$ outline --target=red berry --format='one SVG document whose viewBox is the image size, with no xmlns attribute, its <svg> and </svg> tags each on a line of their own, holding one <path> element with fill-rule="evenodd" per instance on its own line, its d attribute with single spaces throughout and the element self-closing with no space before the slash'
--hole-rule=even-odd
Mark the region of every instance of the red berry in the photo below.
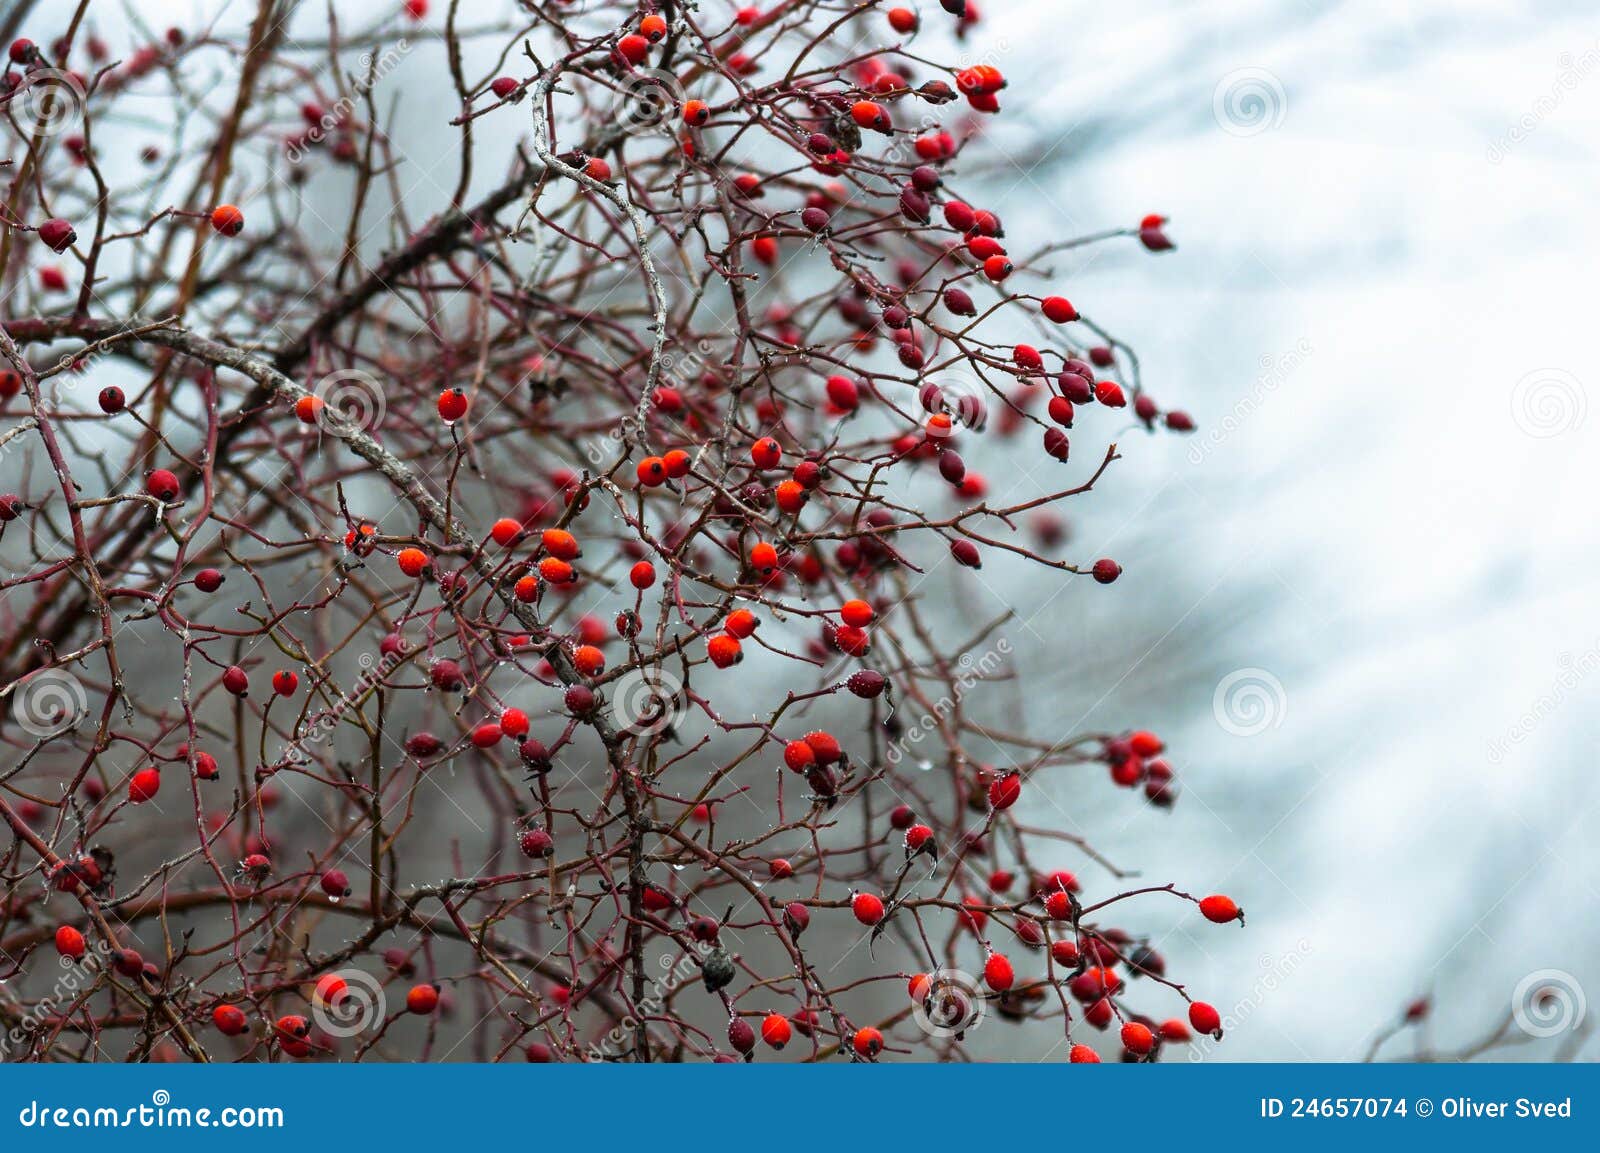
<svg viewBox="0 0 1600 1153">
<path fill-rule="evenodd" d="M 224 689 L 231 694 L 240 697 L 247 695 L 249 688 L 248 674 L 239 666 L 235 665 L 226 668 L 222 675 L 221 682 Z"/>
<path fill-rule="evenodd" d="M 523 854 L 531 859 L 542 859 L 550 856 L 554 850 L 553 839 L 546 830 L 535 828 L 524 831 L 519 838 L 519 847 Z"/>
<path fill-rule="evenodd" d="M 1002 810 L 1011 807 L 1019 799 L 1021 791 L 1021 776 L 1017 773 L 1013 772 L 999 778 L 989 785 L 988 794 L 991 807 L 996 810 Z"/>
<path fill-rule="evenodd" d="M 982 568 L 981 556 L 977 547 L 970 540 L 960 539 L 951 542 L 950 549 L 952 557 L 960 564 L 967 567 L 978 569 Z"/>
<path fill-rule="evenodd" d="M 1094 386 L 1094 394 L 1099 403 L 1114 408 L 1124 407 L 1126 403 L 1126 397 L 1120 385 L 1111 381 L 1099 381 Z"/>
<path fill-rule="evenodd" d="M 1207 919 L 1215 923 L 1224 924 L 1237 920 L 1244 923 L 1244 913 L 1229 896 L 1221 895 L 1210 895 L 1200 900 L 1199 904 L 1200 910 Z"/>
<path fill-rule="evenodd" d="M 429 1015 L 437 1009 L 439 1002 L 439 991 L 434 985 L 422 984 L 410 989 L 406 996 L 406 1007 L 408 1012 L 418 1015 Z"/>
<path fill-rule="evenodd" d="M 469 403 L 467 394 L 459 388 L 449 388 L 440 393 L 437 402 L 438 415 L 445 421 L 453 423 L 461 419 L 467 412 Z"/>
<path fill-rule="evenodd" d="M 629 34 L 620 38 L 617 44 L 617 49 L 619 53 L 629 64 L 638 65 L 647 58 L 651 42 L 644 36 L 633 34 Z"/>
<path fill-rule="evenodd" d="M 1157 1031 L 1160 1037 L 1164 1041 L 1176 1043 L 1185 1043 L 1193 1039 L 1188 1027 L 1181 1019 L 1173 1018 L 1162 1022 Z"/>
<path fill-rule="evenodd" d="M 239 235 L 244 226 L 244 217 L 241 209 L 229 204 L 225 204 L 214 208 L 210 218 L 211 226 L 220 234 L 231 237 Z"/>
<path fill-rule="evenodd" d="M 77 235 L 69 222 L 59 218 L 51 218 L 39 226 L 38 233 L 39 237 L 49 248 L 58 253 L 66 251 L 77 241 Z"/>
<path fill-rule="evenodd" d="M 751 454 L 752 460 L 756 467 L 763 470 L 777 467 L 781 459 L 782 452 L 781 447 L 776 440 L 770 437 L 765 437 L 758 440 L 752 445 Z"/>
<path fill-rule="evenodd" d="M 1155 1037 L 1151 1030 L 1144 1024 L 1137 1022 L 1128 1022 L 1123 1025 L 1120 1033 L 1123 1046 L 1131 1053 L 1141 1057 L 1149 1054 L 1154 1047 Z"/>
<path fill-rule="evenodd" d="M 1121 574 L 1123 568 L 1110 558 L 1102 558 L 1095 561 L 1092 570 L 1094 579 L 1099 583 L 1106 585 L 1113 583 Z"/>
<path fill-rule="evenodd" d="M 1101 1063 L 1098 1054 L 1088 1046 L 1080 1043 L 1072 1045 L 1069 1055 L 1069 1063 Z"/>
<path fill-rule="evenodd" d="M 787 767 L 795 772 L 804 772 L 817 763 L 817 756 L 810 743 L 805 740 L 790 741 L 785 745 L 784 754 L 784 760 Z"/>
<path fill-rule="evenodd" d="M 396 559 L 399 567 L 406 576 L 414 578 L 419 577 L 430 569 L 431 563 L 427 553 L 420 549 L 409 547 L 401 550 Z"/>
<path fill-rule="evenodd" d="M 319 883 L 321 888 L 326 895 L 336 900 L 349 896 L 352 890 L 348 877 L 341 869 L 329 869 L 321 875 Z"/>
<path fill-rule="evenodd" d="M 130 801 L 135 804 L 145 803 L 155 797 L 159 790 L 161 781 L 160 772 L 151 766 L 137 772 L 130 778 L 128 793 Z"/>
<path fill-rule="evenodd" d="M 876 925 L 882 918 L 884 914 L 884 906 L 882 900 L 874 894 L 866 893 L 858 893 L 853 896 L 851 904 L 853 915 L 863 925 Z"/>
<path fill-rule="evenodd" d="M 280 670 L 273 675 L 272 684 L 274 692 L 279 696 L 288 697 L 293 695 L 297 689 L 298 683 L 297 674 L 289 670 Z"/>
<path fill-rule="evenodd" d="M 1003 992 L 1011 988 L 1014 982 L 1014 970 L 1008 959 L 1000 953 L 991 953 L 987 960 L 984 969 L 984 980 L 989 987 L 997 992 Z"/>
<path fill-rule="evenodd" d="M 818 764 L 827 765 L 840 760 L 843 755 L 842 748 L 836 738 L 824 731 L 814 731 L 805 735 L 803 739 L 813 752 Z"/>
<path fill-rule="evenodd" d="M 759 626 L 759 620 L 750 610 L 740 609 L 729 614 L 724 624 L 725 630 L 734 637 L 741 639 L 747 638 L 753 634 Z"/>
<path fill-rule="evenodd" d="M 581 556 L 581 547 L 577 539 L 572 533 L 559 529 L 546 529 L 541 535 L 541 544 L 549 555 L 564 561 L 572 561 Z"/>
<path fill-rule="evenodd" d="M 685 123 L 692 127 L 700 127 L 706 124 L 709 120 L 711 113 L 710 107 L 700 100 L 689 100 L 684 103 L 682 113 Z"/>
<path fill-rule="evenodd" d="M 518 541 L 524 532 L 521 522 L 511 518 L 500 518 L 492 526 L 490 534 L 495 543 L 503 547 L 509 547 Z"/>
<path fill-rule="evenodd" d="M 239 1036 L 248 1030 L 248 1019 L 242 1010 L 232 1004 L 219 1004 L 213 1011 L 212 1017 L 215 1027 L 226 1036 Z"/>
<path fill-rule="evenodd" d="M 919 22 L 917 14 L 914 10 L 906 8 L 893 8 L 887 14 L 888 22 L 895 31 L 905 35 L 913 33 L 918 30 Z"/>
<path fill-rule="evenodd" d="M 653 586 L 656 580 L 656 571 L 653 565 L 647 561 L 640 561 L 633 566 L 629 575 L 630 584 L 636 589 L 641 591 L 646 590 Z"/>
<path fill-rule="evenodd" d="M 779 1013 L 770 1013 L 762 1020 L 761 1031 L 762 1041 L 774 1050 L 782 1050 L 792 1037 L 792 1028 L 788 1019 Z"/>
<path fill-rule="evenodd" d="M 727 668 L 743 660 L 742 646 L 737 638 L 726 633 L 721 633 L 710 638 L 707 645 L 708 657 L 717 668 Z"/>
<path fill-rule="evenodd" d="M 1042 303 L 1042 310 L 1045 316 L 1054 323 L 1063 324 L 1078 320 L 1080 315 L 1070 301 L 1063 297 L 1057 296 L 1052 296 L 1044 299 Z"/>
<path fill-rule="evenodd" d="M 84 956 L 87 948 L 85 940 L 81 932 L 74 927 L 63 925 L 56 930 L 54 940 L 57 951 L 61 956 L 77 960 Z"/>
<path fill-rule="evenodd" d="M 881 1032 L 873 1027 L 867 1026 L 858 1029 L 855 1033 L 852 1040 L 852 1047 L 857 1054 L 865 1058 L 873 1058 L 882 1050 L 884 1042 Z"/>
<path fill-rule="evenodd" d="M 1198 1033 L 1211 1035 L 1220 1041 L 1222 1034 L 1222 1023 L 1220 1015 L 1216 1009 L 1208 1003 L 1196 1001 L 1190 1004 L 1188 1014 L 1190 1023 Z"/>
<path fill-rule="evenodd" d="M 658 14 L 652 13 L 645 16 L 641 21 L 639 27 L 639 32 L 653 43 L 658 42 L 665 37 L 668 31 L 668 25 L 666 19 Z"/>
<path fill-rule="evenodd" d="M 983 268 L 984 275 L 990 280 L 998 283 L 1008 278 L 1014 270 L 1012 262 L 1004 255 L 994 255 L 989 257 L 984 261 Z"/>
<path fill-rule="evenodd" d="M 196 575 L 194 583 L 199 590 L 206 593 L 215 592 L 224 582 L 225 578 L 219 570 L 208 568 L 199 571 Z"/>
<path fill-rule="evenodd" d="M 506 736 L 519 739 L 526 736 L 529 731 L 530 723 L 527 714 L 521 710 L 513 708 L 507 708 L 502 714 L 499 722 L 502 733 Z"/>
<path fill-rule="evenodd" d="M 852 600 L 844 603 L 840 609 L 840 616 L 847 625 L 858 628 L 863 628 L 872 623 L 875 617 L 875 610 L 864 600 Z"/>
<path fill-rule="evenodd" d="M 177 499 L 181 490 L 177 476 L 168 469 L 155 469 L 146 476 L 146 491 L 162 503 L 169 503 Z"/>
</svg>

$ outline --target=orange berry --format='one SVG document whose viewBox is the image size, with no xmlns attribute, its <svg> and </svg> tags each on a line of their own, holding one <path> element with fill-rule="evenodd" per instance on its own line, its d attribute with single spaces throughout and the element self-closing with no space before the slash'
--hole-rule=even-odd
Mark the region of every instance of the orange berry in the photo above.
<svg viewBox="0 0 1600 1153">
<path fill-rule="evenodd" d="M 230 204 L 224 204 L 215 208 L 211 214 L 210 221 L 213 228 L 220 234 L 231 237 L 236 236 L 242 231 L 244 224 L 244 217 L 240 209 Z"/>
</svg>

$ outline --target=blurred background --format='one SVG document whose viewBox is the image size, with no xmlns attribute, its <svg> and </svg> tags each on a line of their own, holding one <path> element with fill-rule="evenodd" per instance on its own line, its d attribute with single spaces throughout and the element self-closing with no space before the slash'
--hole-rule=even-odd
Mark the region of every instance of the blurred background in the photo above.
<svg viewBox="0 0 1600 1153">
<path fill-rule="evenodd" d="M 953 630 L 1017 606 L 1010 637 L 1019 678 L 998 693 L 995 714 L 1047 735 L 1147 727 L 1165 737 L 1183 792 L 1170 813 L 1085 775 L 1059 776 L 1037 809 L 1149 883 L 1231 893 L 1248 913 L 1248 929 L 1208 927 L 1177 902 L 1134 903 L 1126 927 L 1153 934 L 1171 973 L 1223 1010 L 1229 1038 L 1213 1055 L 1238 1061 L 1359 1059 L 1415 998 L 1433 998 L 1426 1025 L 1380 1053 L 1455 1052 L 1493 1034 L 1521 1003 L 1504 1057 L 1594 1056 L 1585 991 L 1600 990 L 1600 866 L 1591 769 L 1600 678 L 1600 616 L 1589 571 L 1600 544 L 1586 501 L 1600 475 L 1589 389 L 1600 387 L 1584 253 L 1596 244 L 1600 31 L 1591 5 L 1576 3 L 1032 3 L 978 0 L 986 18 L 954 55 L 995 61 L 1012 81 L 975 175 L 1010 234 L 1061 239 L 1166 214 L 1177 251 L 1156 258 L 1127 240 L 1060 256 L 1055 268 L 1084 314 L 1138 351 L 1144 384 L 1162 404 L 1189 410 L 1200 429 L 1188 438 L 1122 433 L 1124 459 L 1072 513 L 1070 556 L 1114 556 L 1126 570 L 1115 588 L 1047 583 L 1024 567 L 987 566 L 948 608 Z M 436 200 L 418 180 L 413 221 L 444 203 L 456 173 L 448 78 L 437 43 L 409 55 L 378 93 L 418 174 L 438 162 Z M 246 6 L 138 1 L 94 11 L 101 34 L 125 45 L 131 17 L 161 25 L 249 19 Z M 1002 497 L 1014 479 L 999 449 L 972 457 Z M 340 17 L 358 25 L 397 5 L 339 0 Z M 980 1055 L 1007 1056 L 1012 1036 L 999 1028 L 972 1037 Z M 468 72 L 490 68 L 504 38 L 472 42 Z M 515 9 L 496 0 L 463 6 L 489 24 Z M 498 174 L 509 140 L 486 142 L 481 170 Z M 338 206 L 339 178 L 315 176 L 310 193 Z M 307 30 L 326 27 L 322 5 L 305 6 Z"/>
</svg>

